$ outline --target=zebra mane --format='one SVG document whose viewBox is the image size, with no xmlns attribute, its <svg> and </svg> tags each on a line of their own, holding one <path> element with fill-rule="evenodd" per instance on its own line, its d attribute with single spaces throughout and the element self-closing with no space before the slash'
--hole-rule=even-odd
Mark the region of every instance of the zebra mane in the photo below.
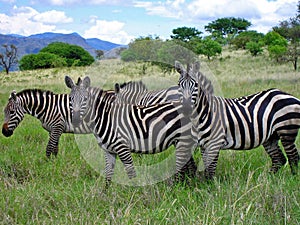
<svg viewBox="0 0 300 225">
<path fill-rule="evenodd" d="M 116 96 L 115 101 L 119 103 L 132 104 L 137 104 L 144 93 L 148 91 L 148 90 L 145 85 L 142 81 L 129 81 L 131 82 L 126 82 L 122 84 L 116 83 L 115 86 L 115 94 Z"/>
<path fill-rule="evenodd" d="M 197 79 L 196 79 L 198 83 L 198 88 L 199 88 L 208 95 L 209 95 L 213 96 L 214 94 L 214 89 L 212 83 L 204 74 L 199 71 L 198 71 L 196 75 Z"/>
</svg>

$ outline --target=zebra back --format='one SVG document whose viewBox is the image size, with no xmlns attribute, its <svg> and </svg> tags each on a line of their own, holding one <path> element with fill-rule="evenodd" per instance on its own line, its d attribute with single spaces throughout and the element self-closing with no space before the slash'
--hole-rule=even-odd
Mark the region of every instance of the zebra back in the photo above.
<svg viewBox="0 0 300 225">
<path fill-rule="evenodd" d="M 129 104 L 133 104 L 141 106 L 146 106 L 158 104 L 163 102 L 178 101 L 179 99 L 178 86 L 172 86 L 166 89 L 148 91 L 145 84 L 141 81 L 133 81 L 125 83 L 121 84 L 118 83 L 115 84 L 116 100 L 117 102 L 122 103 Z"/>
<path fill-rule="evenodd" d="M 117 83 L 115 85 L 115 91 L 116 97 L 115 101 L 118 103 L 131 104 L 136 104 L 138 105 L 143 97 L 147 91 L 147 89 L 145 85 L 142 81 L 132 81 L 119 85 L 121 84 Z"/>
</svg>

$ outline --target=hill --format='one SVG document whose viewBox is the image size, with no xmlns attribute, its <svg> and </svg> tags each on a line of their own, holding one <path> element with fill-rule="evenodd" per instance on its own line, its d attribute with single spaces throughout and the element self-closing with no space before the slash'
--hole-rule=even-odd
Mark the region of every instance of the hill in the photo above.
<svg viewBox="0 0 300 225">
<path fill-rule="evenodd" d="M 70 44 L 74 44 L 80 46 L 90 53 L 93 56 L 95 56 L 95 50 L 99 50 L 108 51 L 114 48 L 122 46 L 123 45 L 113 43 L 95 38 L 89 39 L 85 39 L 76 33 L 65 34 L 57 33 L 46 32 L 46 33 L 32 35 L 27 37 L 15 34 L 7 35 L 0 34 L 0 45 L 6 44 L 11 45 L 9 44 L 14 44 L 18 50 L 18 55 L 20 59 L 24 55 L 28 54 L 37 53 L 43 48 L 49 44 L 53 42 L 62 42 Z"/>
</svg>

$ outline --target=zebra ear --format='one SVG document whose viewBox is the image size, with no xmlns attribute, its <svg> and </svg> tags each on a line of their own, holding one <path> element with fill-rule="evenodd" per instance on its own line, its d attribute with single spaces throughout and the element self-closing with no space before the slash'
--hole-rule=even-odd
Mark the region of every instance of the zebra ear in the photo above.
<svg viewBox="0 0 300 225">
<path fill-rule="evenodd" d="M 76 84 L 78 87 L 82 82 L 82 80 L 79 76 Z"/>
<path fill-rule="evenodd" d="M 14 89 L 11 93 L 10 98 L 12 98 L 15 102 L 17 99 L 16 92 Z"/>
<path fill-rule="evenodd" d="M 200 71 L 200 61 L 196 61 L 193 66 L 193 69 L 195 73 Z"/>
<path fill-rule="evenodd" d="M 115 89 L 114 87 L 115 91 L 116 94 L 120 92 L 120 87 L 119 83 L 115 83 Z"/>
<path fill-rule="evenodd" d="M 181 76 L 185 74 L 186 74 L 186 72 L 183 66 L 179 61 L 175 61 L 175 69 Z"/>
<path fill-rule="evenodd" d="M 65 83 L 68 88 L 72 89 L 75 85 L 74 81 L 68 76 L 66 74 L 65 79 Z"/>
<path fill-rule="evenodd" d="M 91 84 L 90 78 L 87 76 L 83 79 L 82 84 L 84 88 L 86 88 L 90 87 L 90 82 Z"/>
</svg>

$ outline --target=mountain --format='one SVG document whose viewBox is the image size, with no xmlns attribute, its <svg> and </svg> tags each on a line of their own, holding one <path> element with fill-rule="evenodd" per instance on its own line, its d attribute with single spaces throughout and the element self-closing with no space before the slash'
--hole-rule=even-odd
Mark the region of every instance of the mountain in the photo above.
<svg viewBox="0 0 300 225">
<path fill-rule="evenodd" d="M 120 47 L 121 47 L 121 45 L 113 43 L 106 41 L 101 40 L 96 38 L 89 38 L 91 39 L 86 39 L 86 41 L 89 45 L 95 49 L 106 51 L 108 51 L 115 48 Z"/>
<path fill-rule="evenodd" d="M 17 47 L 19 59 L 23 57 L 22 56 L 27 54 L 38 53 L 41 49 L 45 47 L 49 44 L 53 42 L 62 42 L 76 45 L 80 46 L 90 53 L 93 57 L 96 55 L 95 51 L 98 50 L 108 51 L 114 48 L 124 46 L 117 44 L 113 43 L 94 38 L 90 39 L 85 39 L 77 33 L 73 33 L 67 34 L 55 33 L 47 32 L 45 33 L 32 35 L 27 37 L 15 34 L 7 35 L 0 34 L 0 49 L 2 44 L 6 44 L 10 45 L 11 43 Z"/>
</svg>

